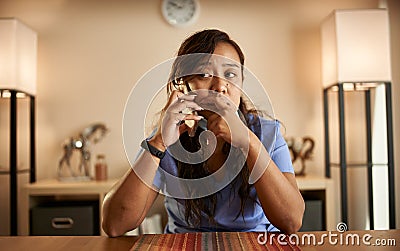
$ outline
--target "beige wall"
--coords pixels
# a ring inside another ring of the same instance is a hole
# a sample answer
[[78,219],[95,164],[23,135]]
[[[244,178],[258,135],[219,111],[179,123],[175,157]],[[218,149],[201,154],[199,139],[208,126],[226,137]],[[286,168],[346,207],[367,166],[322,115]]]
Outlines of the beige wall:
[[[119,177],[129,168],[122,143],[122,118],[124,106],[129,93],[137,80],[150,68],[174,55],[181,41],[193,32],[205,28],[219,28],[228,32],[242,47],[245,53],[247,66],[262,82],[269,94],[275,109],[275,115],[286,125],[286,136],[298,136],[309,135],[317,139],[314,159],[309,162],[308,173],[323,175],[323,128],[320,62],[320,39],[319,26],[322,20],[334,9],[357,8],[376,8],[379,0],[293,0],[277,1],[201,0],[201,13],[196,25],[181,29],[170,27],[162,18],[160,9],[161,1],[120,0],[116,1],[98,0],[79,1],[75,0],[1,0],[0,5],[0,17],[16,16],[39,32],[37,111],[37,158],[39,179],[56,177],[57,164],[62,152],[61,145],[64,139],[74,135],[88,124],[98,121],[106,122],[112,132],[100,143],[93,148],[94,153],[103,152],[107,155],[111,177]],[[393,8],[392,25],[393,75],[395,84],[400,84],[399,67],[399,3],[393,0],[388,5]],[[394,98],[395,139],[398,139],[400,121],[399,101]],[[400,163],[400,142],[396,140],[396,163]],[[393,97],[400,97],[400,88],[394,84]]]
[[400,1],[394,0],[389,0],[388,5],[390,18],[391,32],[391,44],[392,66],[392,75],[393,81],[392,93],[393,109],[394,131],[395,171],[396,179],[395,183],[396,187],[396,192],[395,196],[396,200],[396,225],[398,229],[400,226],[400,170],[400,113],[400,69],[400,11]]

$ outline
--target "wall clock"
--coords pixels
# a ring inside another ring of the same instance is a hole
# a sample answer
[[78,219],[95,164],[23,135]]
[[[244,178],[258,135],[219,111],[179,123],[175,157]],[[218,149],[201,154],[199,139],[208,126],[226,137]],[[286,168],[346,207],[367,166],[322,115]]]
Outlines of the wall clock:
[[199,15],[200,10],[200,6],[198,0],[162,0],[162,13],[167,22],[172,25],[178,27],[183,27],[188,26],[194,23],[197,19]]

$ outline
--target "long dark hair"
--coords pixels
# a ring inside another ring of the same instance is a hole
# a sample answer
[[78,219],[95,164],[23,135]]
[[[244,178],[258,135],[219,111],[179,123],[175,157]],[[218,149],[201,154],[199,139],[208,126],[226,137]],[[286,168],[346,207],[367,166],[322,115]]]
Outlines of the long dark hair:
[[[179,57],[184,55],[198,53],[212,54],[218,43],[227,43],[233,46],[239,56],[242,69],[242,77],[243,75],[244,55],[238,44],[230,38],[228,34],[222,31],[214,29],[207,29],[196,33],[187,38],[181,45],[177,54],[177,58],[172,67],[168,87],[168,95],[174,90],[174,84],[178,77],[185,75],[185,71],[190,72],[195,66],[189,64]],[[215,225],[214,215],[217,202],[217,192],[206,197],[197,199],[188,199],[184,200],[185,212],[184,211],[186,223],[196,226],[200,224],[202,213],[206,214],[209,219],[209,224]],[[250,172],[246,162],[234,182],[240,182],[240,188],[236,191],[239,195],[241,200],[241,207],[236,217],[237,219],[241,215],[244,220],[244,212],[246,201],[249,200],[255,203],[255,198],[250,198],[250,190],[251,186],[248,182]],[[205,162],[197,164],[190,164],[181,162],[176,160],[179,177],[189,179],[201,178],[209,175]],[[240,99],[240,103],[238,108],[242,115],[241,117],[243,121],[247,126],[254,125],[255,121],[258,121],[258,111],[248,103],[243,94]],[[195,152],[200,149],[199,136],[201,130],[199,127],[194,137],[189,137],[186,132],[179,137],[183,147],[190,152]],[[223,154],[228,155],[232,146],[226,142],[223,148]]]

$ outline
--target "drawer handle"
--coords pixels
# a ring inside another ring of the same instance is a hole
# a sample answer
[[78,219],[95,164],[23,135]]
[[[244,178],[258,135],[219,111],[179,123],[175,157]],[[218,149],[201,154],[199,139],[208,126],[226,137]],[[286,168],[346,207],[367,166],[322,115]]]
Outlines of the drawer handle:
[[63,217],[65,218],[53,218],[51,222],[52,223],[52,227],[56,229],[67,229],[72,228],[72,227],[74,223],[73,219],[72,219],[68,217]]

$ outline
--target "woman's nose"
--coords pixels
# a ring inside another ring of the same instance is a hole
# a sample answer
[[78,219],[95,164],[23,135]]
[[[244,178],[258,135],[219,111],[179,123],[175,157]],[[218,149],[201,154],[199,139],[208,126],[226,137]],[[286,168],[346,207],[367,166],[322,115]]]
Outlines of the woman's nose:
[[224,79],[219,77],[215,77],[215,75],[212,80],[211,89],[211,90],[224,94],[228,93],[227,92],[228,82]]

